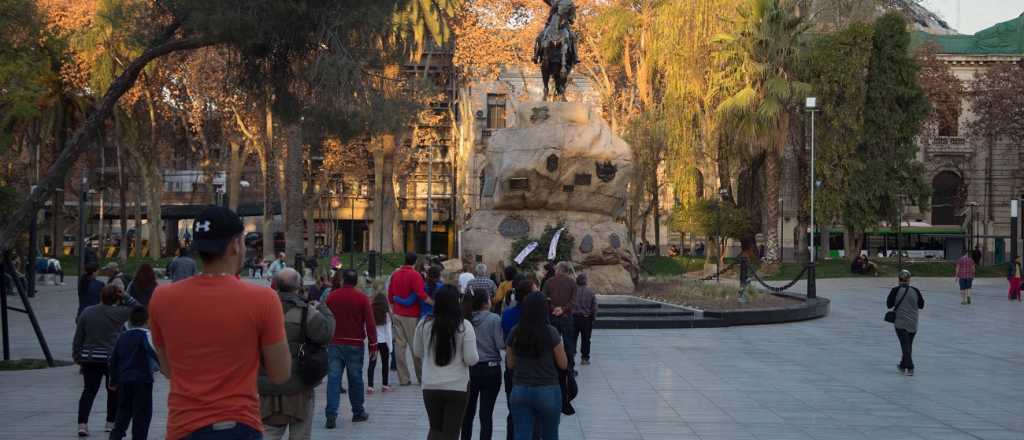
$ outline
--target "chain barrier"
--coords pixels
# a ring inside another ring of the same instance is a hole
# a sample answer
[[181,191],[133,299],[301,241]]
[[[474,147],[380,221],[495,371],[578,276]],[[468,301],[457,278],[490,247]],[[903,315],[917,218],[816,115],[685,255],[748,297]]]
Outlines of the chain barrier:
[[714,273],[704,277],[697,280],[701,281],[709,281],[734,268],[739,262],[734,261],[725,267]]
[[776,293],[780,293],[790,288],[800,281],[807,272],[809,267],[806,264],[801,271],[793,280],[781,287],[772,286],[768,284],[760,278],[755,270],[751,270],[747,271],[752,275],[753,279],[757,281],[760,285],[769,290]]

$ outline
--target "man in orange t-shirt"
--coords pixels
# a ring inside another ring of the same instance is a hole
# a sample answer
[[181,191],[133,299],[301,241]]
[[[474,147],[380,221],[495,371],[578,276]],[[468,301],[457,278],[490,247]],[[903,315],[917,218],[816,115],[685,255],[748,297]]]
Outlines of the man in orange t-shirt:
[[261,357],[271,383],[286,382],[291,375],[291,358],[286,339],[282,306],[278,297],[271,289],[241,281],[238,277],[244,259],[243,224],[232,210],[220,207],[209,207],[202,212],[193,225],[193,248],[198,252],[203,263],[203,272],[189,279],[157,288],[149,305],[151,331],[163,373],[170,379],[171,387],[168,399],[167,440],[244,440],[261,438],[262,427],[257,389],[257,378]]

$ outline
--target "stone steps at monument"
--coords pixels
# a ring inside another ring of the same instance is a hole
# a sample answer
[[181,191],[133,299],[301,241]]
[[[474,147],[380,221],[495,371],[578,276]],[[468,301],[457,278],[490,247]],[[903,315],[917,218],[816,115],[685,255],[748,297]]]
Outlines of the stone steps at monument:
[[681,328],[700,328],[721,326],[721,320],[699,316],[693,311],[688,309],[627,296],[600,296],[599,300],[599,312],[594,328],[613,329],[658,329]]
[[659,317],[682,316],[693,316],[694,312],[692,311],[669,307],[663,308],[646,308],[628,309],[624,308],[614,309],[607,309],[601,308],[600,313],[601,317]]

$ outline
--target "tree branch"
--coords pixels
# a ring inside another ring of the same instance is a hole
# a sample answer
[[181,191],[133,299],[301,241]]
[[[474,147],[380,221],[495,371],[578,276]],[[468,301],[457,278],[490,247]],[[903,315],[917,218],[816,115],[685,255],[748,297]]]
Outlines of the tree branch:
[[117,79],[113,81],[95,109],[82,126],[67,142],[64,148],[36,187],[12,216],[8,218],[0,230],[0,249],[9,249],[18,235],[26,228],[30,219],[52,194],[55,188],[63,185],[72,166],[83,153],[94,146],[98,129],[111,114],[114,107],[121,96],[133,87],[143,69],[151,62],[156,59],[174,52],[194,49],[215,44],[215,40],[208,38],[172,39],[181,22],[175,21],[164,30],[157,42],[129,64]]

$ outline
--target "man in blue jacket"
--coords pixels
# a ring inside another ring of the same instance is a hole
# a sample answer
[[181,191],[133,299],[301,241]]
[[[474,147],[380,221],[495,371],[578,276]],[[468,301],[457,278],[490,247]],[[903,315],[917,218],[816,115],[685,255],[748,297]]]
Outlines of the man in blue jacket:
[[110,440],[120,440],[125,437],[129,422],[132,426],[132,439],[147,439],[152,413],[152,397],[154,378],[153,372],[159,369],[156,355],[150,342],[149,332],[145,327],[148,321],[148,312],[144,306],[135,306],[131,313],[129,329],[119,336],[110,359],[110,388],[118,390],[118,406],[116,420],[110,435]]

